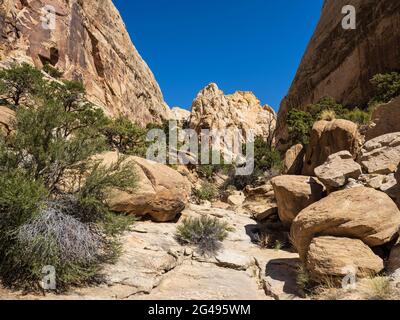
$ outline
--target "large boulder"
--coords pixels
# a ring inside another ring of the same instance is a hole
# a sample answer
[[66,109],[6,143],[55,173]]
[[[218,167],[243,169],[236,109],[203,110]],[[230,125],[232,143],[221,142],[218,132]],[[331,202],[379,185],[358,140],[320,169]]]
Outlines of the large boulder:
[[329,237],[316,237],[311,243],[308,251],[306,265],[309,272],[312,278],[317,281],[326,279],[328,277],[338,277],[342,278],[350,272],[355,272],[358,277],[367,277],[381,272],[384,268],[383,260],[379,257],[366,245],[360,240],[356,239]]
[[[111,190],[108,196],[107,203],[112,211],[140,216],[150,216],[154,221],[163,222],[174,220],[177,215],[184,210],[189,198],[191,191],[191,186],[189,181],[176,171],[167,166],[138,157],[130,156],[124,161],[132,163],[138,176],[138,184],[137,189],[132,192],[126,192],[119,190]],[[114,152],[108,152],[97,156],[94,160],[102,160],[102,165],[109,166],[118,160],[118,153]]]
[[350,178],[357,179],[362,173],[361,167],[358,163],[353,160],[353,156],[347,151],[342,151],[328,157],[328,160],[324,164],[320,166],[315,169],[315,173],[319,180],[324,183],[325,186],[332,188],[339,188],[345,186]]
[[270,217],[278,213],[278,208],[277,203],[275,198],[275,194],[272,185],[269,183],[266,184],[255,188],[248,186],[245,188],[244,193],[246,197],[245,201],[243,204],[243,208],[253,216],[257,221],[261,221]]
[[344,237],[358,239],[362,241],[370,247],[374,247],[382,245],[393,240],[396,236],[400,226],[400,212],[396,205],[390,197],[384,193],[370,188],[360,187],[336,192],[304,209],[296,218],[293,222],[291,230],[291,238],[302,260],[305,261],[310,244],[315,236],[327,236]]
[[397,169],[400,162],[400,131],[395,133],[390,133],[373,139],[366,142],[363,147],[361,153],[361,163],[368,173],[373,174],[384,174],[384,175],[396,172]]
[[2,133],[6,135],[8,135],[12,132],[13,128],[13,121],[15,121],[15,119],[16,115],[14,111],[6,107],[2,106],[0,106],[0,133]]
[[372,124],[371,128],[367,131],[366,136],[366,141],[371,140],[375,138],[389,133],[400,132],[400,97],[397,97],[390,102],[385,104],[380,105],[377,107],[375,109],[372,116]]
[[325,193],[324,186],[315,178],[304,176],[291,176],[285,175],[273,178],[271,181],[272,186],[273,186],[277,203],[279,216],[281,220],[284,224],[289,226],[298,214],[305,208],[324,197]]
[[314,124],[311,134],[309,145],[306,152],[303,169],[303,175],[314,176],[314,169],[326,162],[329,156],[341,151],[348,151],[356,158],[359,148],[359,134],[357,125],[350,121],[339,119],[331,121],[319,121]]
[[305,150],[302,144],[298,144],[293,146],[286,152],[283,163],[284,165],[284,170],[285,174],[294,175],[301,174],[303,165],[304,159]]

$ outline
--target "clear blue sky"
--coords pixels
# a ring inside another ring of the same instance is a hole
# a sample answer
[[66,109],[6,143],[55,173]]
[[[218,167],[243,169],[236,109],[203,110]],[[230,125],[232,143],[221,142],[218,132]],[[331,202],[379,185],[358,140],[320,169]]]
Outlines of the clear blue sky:
[[237,90],[253,91],[263,104],[270,104],[277,110],[282,99],[287,93],[303,54],[319,19],[323,0],[155,0],[113,0],[123,17],[134,44],[153,72],[163,92],[166,101],[171,107],[176,106],[189,108],[198,91],[211,82],[216,82],[225,93],[232,93]]

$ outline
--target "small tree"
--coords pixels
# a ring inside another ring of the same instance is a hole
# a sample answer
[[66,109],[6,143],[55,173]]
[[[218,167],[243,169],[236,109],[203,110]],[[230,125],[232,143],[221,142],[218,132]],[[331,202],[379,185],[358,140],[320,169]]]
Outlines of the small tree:
[[375,87],[376,95],[373,99],[373,102],[377,103],[382,102],[388,102],[392,99],[399,95],[400,95],[400,73],[394,72],[383,74],[378,74],[374,76],[371,80],[372,85]]
[[302,111],[295,109],[291,109],[288,114],[287,121],[289,134],[292,144],[300,143],[304,145],[307,145],[309,141],[309,135],[313,125],[314,119],[310,113]]
[[13,64],[9,69],[5,69],[0,71],[0,94],[10,105],[18,106],[23,98],[25,98],[29,95],[35,94],[39,91],[43,84],[42,73],[38,70],[28,64],[25,63],[21,65]]
[[118,150],[122,153],[140,156],[145,157],[148,144],[146,141],[146,131],[122,116],[116,119],[111,121],[104,129],[104,133],[107,139],[107,142],[110,147]]

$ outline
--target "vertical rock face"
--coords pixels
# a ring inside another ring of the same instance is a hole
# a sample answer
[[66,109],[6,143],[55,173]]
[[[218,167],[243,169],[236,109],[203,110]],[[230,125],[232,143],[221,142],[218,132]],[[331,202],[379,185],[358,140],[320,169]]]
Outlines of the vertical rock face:
[[[121,17],[111,0],[2,0],[0,4],[0,59],[3,65],[7,65],[13,61],[34,63],[38,68],[48,63],[56,67],[63,72],[66,78],[83,81],[87,89],[89,99],[94,103],[100,106],[111,116],[123,115],[141,124],[152,122],[158,122],[168,117],[168,108],[164,102],[161,91],[152,73],[133,45]],[[55,8],[55,30],[43,27],[43,8],[46,4]]]
[[[361,105],[369,101],[373,93],[370,80],[375,74],[392,71],[400,70],[400,2],[392,0],[325,0],[320,21],[306,51],[288,94],[282,102],[278,117],[278,135],[280,146],[284,149],[287,142],[287,131],[286,120],[288,111],[293,108],[303,109],[307,104],[314,103],[326,96],[331,96],[344,105]],[[347,5],[355,6],[357,14],[357,30],[343,30],[341,22],[343,18],[342,8]]]

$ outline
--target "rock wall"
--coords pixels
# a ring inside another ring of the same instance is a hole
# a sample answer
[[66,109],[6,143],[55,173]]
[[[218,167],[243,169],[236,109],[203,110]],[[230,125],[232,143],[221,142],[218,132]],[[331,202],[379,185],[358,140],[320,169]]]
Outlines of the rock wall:
[[[161,91],[152,73],[133,45],[120,15],[111,0],[2,0],[0,4],[0,60],[2,64],[6,65],[13,61],[24,61],[32,63],[38,67],[42,67],[44,63],[49,63],[64,72],[65,78],[83,81],[87,89],[89,99],[94,103],[102,107],[109,116],[123,115],[141,124],[152,122],[158,122],[168,117],[168,108],[163,99]],[[46,4],[55,7],[55,30],[43,29],[43,23],[41,19],[44,15],[42,9]]]
[[[282,102],[278,116],[277,133],[280,147],[284,150],[288,147],[286,119],[288,111],[293,108],[303,109],[307,104],[314,103],[326,96],[331,96],[344,105],[352,106],[366,104],[374,93],[369,80],[378,73],[400,70],[400,2],[392,0],[325,0],[320,21],[305,53],[289,92]],[[343,30],[341,22],[344,16],[341,12],[345,5],[354,5],[357,13],[357,30]]]
[[255,136],[262,136],[267,139],[275,129],[276,123],[276,115],[272,108],[268,105],[262,106],[259,101],[252,92],[248,92],[238,91],[230,95],[226,95],[220,90],[216,84],[212,83],[199,92],[192,105],[191,115],[189,121],[189,127],[199,132],[203,129],[224,130],[224,129],[233,130],[238,130],[245,134],[245,129],[252,129]]

